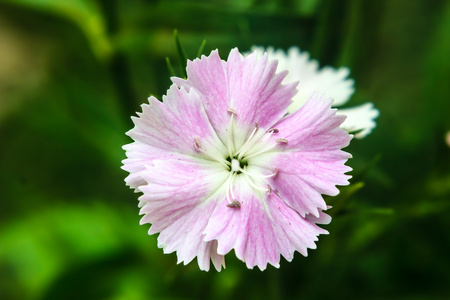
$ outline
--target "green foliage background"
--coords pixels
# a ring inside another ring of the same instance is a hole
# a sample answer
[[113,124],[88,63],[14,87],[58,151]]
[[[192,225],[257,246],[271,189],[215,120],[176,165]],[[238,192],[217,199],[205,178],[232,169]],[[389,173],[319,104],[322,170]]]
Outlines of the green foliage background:
[[[450,1],[408,0],[277,0],[196,1],[92,0],[0,0],[0,299],[444,299],[450,296],[450,217],[450,149],[444,138],[450,127]],[[201,42],[206,39],[205,54],[218,47],[223,59],[234,46],[245,52],[254,44],[287,49],[294,44],[307,51],[323,65],[348,66],[356,83],[356,91],[348,106],[371,102],[381,111],[374,132],[364,140],[354,140],[348,150],[354,157],[349,163],[353,168],[353,188],[343,188],[341,197],[327,199],[335,206],[333,223],[325,227],[331,235],[321,237],[316,250],[310,250],[307,259],[297,254],[292,262],[282,261],[280,269],[250,270],[231,253],[227,257],[227,268],[220,273],[199,271],[196,261],[186,266],[176,264],[176,254],[164,255],[156,245],[156,236],[147,236],[148,226],[138,226],[137,196],[123,182],[126,173],[119,168],[125,152],[120,147],[131,141],[123,134],[132,127],[130,118],[150,94],[163,95],[170,84],[165,56],[176,62],[176,49],[173,38],[174,28],[179,30],[181,40],[189,57],[194,57]]]

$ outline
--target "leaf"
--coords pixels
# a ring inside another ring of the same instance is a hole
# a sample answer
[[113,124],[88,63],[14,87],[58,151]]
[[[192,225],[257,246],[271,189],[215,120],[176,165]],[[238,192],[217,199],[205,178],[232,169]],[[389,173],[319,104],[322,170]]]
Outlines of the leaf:
[[[147,237],[145,233],[146,229],[138,225],[135,211],[124,206],[112,205],[108,202],[97,199],[77,199],[79,203],[74,204],[60,199],[60,204],[39,209],[31,213],[25,214],[21,217],[8,222],[0,229],[0,265],[8,267],[14,271],[15,277],[14,286],[8,287],[9,291],[2,291],[1,295],[12,294],[14,289],[20,289],[24,299],[38,298],[54,280],[71,268],[95,261],[101,261],[130,247],[147,255],[160,254],[156,246],[150,247],[151,239]],[[87,202],[92,204],[82,204]]]
[[175,28],[174,33],[174,35],[177,49],[178,57],[180,64],[180,68],[182,75],[186,80],[187,77],[187,73],[186,69],[187,65],[187,57],[179,39],[178,32]]
[[170,61],[169,57],[166,57],[166,63],[169,70],[170,75],[172,76],[176,76],[176,73]]
[[34,10],[41,11],[61,17],[70,21],[80,28],[89,41],[91,48],[94,53],[100,60],[107,60],[113,51],[111,42],[107,35],[106,22],[99,8],[94,1],[84,0],[63,1],[55,0],[3,0],[6,2],[19,6],[27,7]]
[[206,43],[206,40],[203,40],[202,44],[201,44],[197,53],[197,57],[200,58],[203,53],[204,47]]

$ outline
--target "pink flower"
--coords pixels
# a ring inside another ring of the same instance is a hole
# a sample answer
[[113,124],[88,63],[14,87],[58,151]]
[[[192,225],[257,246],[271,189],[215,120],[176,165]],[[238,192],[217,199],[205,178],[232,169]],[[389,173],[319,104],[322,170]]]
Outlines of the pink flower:
[[224,266],[224,256],[234,248],[236,256],[250,268],[257,266],[263,271],[268,264],[279,267],[280,255],[290,262],[296,250],[306,256],[308,248],[314,249],[318,234],[328,234],[316,224],[327,224],[332,219],[323,212],[327,206],[321,194],[338,195],[337,185],[347,185],[350,176],[344,174],[352,169],[344,165],[351,155],[340,150],[348,145],[352,136],[339,127],[346,117],[335,115],[335,109],[331,109],[332,100],[312,96],[298,111],[287,116],[287,108],[296,92],[295,84],[280,85],[287,73],[275,74],[277,63],[268,61],[266,54],[259,60],[255,53],[245,58],[234,48],[226,61],[221,60],[216,50],[206,57],[187,62],[187,80],[175,78],[162,103],[152,96],[147,104],[142,105],[142,112],[132,119],[136,127],[127,133],[135,142],[124,146],[128,158],[123,161],[123,169],[130,173],[126,180],[126,184],[142,194],[139,199],[140,213],[144,214],[140,224],[151,223],[149,234],[159,233],[158,246],[166,253],[177,252],[178,262],[190,263],[196,256],[201,270],[209,270],[211,260],[217,270]]

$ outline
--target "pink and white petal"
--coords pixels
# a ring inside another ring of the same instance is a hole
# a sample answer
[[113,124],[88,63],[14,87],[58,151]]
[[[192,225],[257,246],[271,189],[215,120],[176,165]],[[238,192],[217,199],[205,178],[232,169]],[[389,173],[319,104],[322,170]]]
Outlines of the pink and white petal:
[[[310,214],[306,215],[306,217],[305,218],[316,224],[321,224],[326,225],[330,223],[332,219],[331,216],[327,215],[325,212],[321,211],[320,210],[318,218],[315,216]],[[330,208],[329,205],[328,208]]]
[[221,61],[217,51],[213,51],[210,56],[188,62],[187,72],[188,76],[187,80],[172,77],[173,82],[179,86],[183,86],[189,89],[195,88],[200,95],[212,124],[221,139],[225,139],[231,113],[230,110],[236,114],[235,120],[239,127],[247,131],[252,129],[257,122],[260,127],[268,128],[281,118],[286,112],[287,106],[291,103],[291,99],[296,93],[295,84],[280,85],[286,73],[275,75],[276,62],[268,62],[265,56],[258,60],[255,54],[244,58],[235,47],[230,53],[227,61]]
[[275,226],[277,238],[280,240],[279,245],[282,254],[288,261],[292,260],[295,251],[297,251],[307,257],[307,249],[315,249],[316,247],[315,243],[318,239],[317,236],[321,234],[327,234],[329,232],[317,226],[311,219],[302,217],[294,210],[284,203],[284,202],[278,194],[272,193],[268,202],[269,204],[269,209],[272,214],[272,219],[278,221],[278,226]]
[[[264,176],[270,176],[270,174],[274,174],[273,178],[267,177],[266,183],[258,183],[262,186],[266,184],[282,198],[284,202],[299,213],[303,218],[308,214],[313,214],[318,215],[320,209],[326,209],[326,204],[322,196],[320,191],[326,191],[325,187],[319,191],[317,187],[320,183],[314,182],[311,184],[308,177],[310,173],[315,171],[302,164],[302,156],[297,157],[290,152],[283,153],[267,153],[251,159],[251,165],[246,169],[249,173],[256,174],[261,174]],[[329,188],[335,189],[334,185],[330,184]],[[311,165],[309,161],[305,160],[305,162]]]
[[278,268],[281,254],[289,261],[292,260],[295,251],[299,251],[303,255],[307,256],[307,248],[315,248],[314,242],[319,234],[328,233],[312,222],[302,217],[287,205],[274,192],[268,196],[254,191],[248,184],[243,175],[236,177],[234,185],[234,191],[238,200],[241,204],[240,208],[231,208],[226,206],[227,202],[223,200],[212,215],[205,231],[205,241],[217,240],[218,244],[217,253],[224,255],[234,249],[237,257],[246,263],[248,268],[258,266],[261,270],[265,269],[268,263]]
[[186,161],[190,161],[192,157],[187,155],[171,152],[150,146],[141,142],[136,142],[122,146],[125,151],[126,149],[126,154],[127,158],[122,161],[123,165],[121,168],[130,173],[125,179],[126,184],[137,192],[140,192],[139,187],[146,184],[145,180],[141,176],[141,172],[145,172],[147,170],[146,166],[152,166],[155,159],[160,160],[174,160],[174,159]]
[[232,109],[237,113],[236,120],[239,127],[244,128],[253,128],[255,123],[264,128],[269,128],[286,114],[286,110],[290,103],[292,98],[297,92],[295,88],[297,84],[293,83],[286,85],[280,85],[287,73],[276,74],[277,65],[277,61],[268,61],[266,54],[258,60],[256,52],[244,58],[235,47],[230,53],[226,64],[227,70],[227,77]]
[[362,138],[368,135],[376,125],[374,119],[379,116],[379,111],[375,108],[374,108],[372,103],[367,103],[359,106],[346,109],[339,109],[337,112],[338,115],[344,115],[347,117],[341,125],[341,127],[350,132],[362,130],[355,134],[355,138]]
[[321,157],[319,153],[315,152],[288,152],[279,154],[272,164],[278,169],[277,175],[271,180],[270,184],[272,187],[288,205],[298,212],[302,217],[311,214],[318,217],[321,210],[326,210],[327,206],[321,194],[336,196],[339,192],[335,185],[348,185],[351,176],[343,174],[352,170],[345,163],[349,157],[348,153],[338,150],[333,150]]
[[132,117],[135,127],[126,133],[136,141],[123,147],[126,151],[127,159],[123,160],[123,169],[131,173],[126,179],[126,184],[138,192],[140,186],[145,183],[140,175],[145,169],[145,165],[152,165],[153,159],[177,159],[188,160],[190,156],[199,157],[200,155],[195,144],[200,144],[204,152],[223,155],[227,151],[220,141],[211,125],[198,95],[194,90],[187,92],[184,88],[178,89],[175,85],[171,85],[163,104],[153,97],[149,97],[149,104],[142,105],[143,112],[138,114],[139,118]]
[[211,241],[202,243],[208,247],[204,247],[205,251],[203,251],[199,254],[197,258],[199,266],[203,266],[202,270],[208,271],[208,270],[210,262],[211,260],[214,266],[217,271],[220,271],[222,267],[225,268],[225,259],[224,255],[219,255],[217,252],[218,242],[215,240]]
[[227,75],[224,64],[226,63],[221,60],[217,50],[213,50],[209,56],[202,55],[200,59],[196,59],[187,62],[187,79],[172,77],[171,80],[180,87],[183,87],[189,90],[195,89],[199,93],[212,125],[222,138],[225,135],[224,131],[229,121],[230,115],[228,111],[230,107],[230,99]]
[[321,194],[312,186],[307,182],[304,181],[301,176],[291,174],[287,174],[281,171],[276,177],[271,185],[272,189],[276,191],[287,205],[296,211],[303,217],[308,214],[318,215],[320,209],[326,206],[326,204]]
[[140,212],[145,215],[141,220],[141,224],[152,223],[149,234],[160,233],[158,240],[158,246],[164,249],[164,253],[177,252],[178,262],[190,263],[197,256],[199,265],[202,270],[208,270],[211,258],[218,271],[224,263],[223,256],[217,255],[217,245],[212,242],[204,242],[202,234],[212,213],[225,194],[223,185],[228,175],[228,171],[224,169],[222,165],[193,158],[191,162],[172,160],[153,160],[153,166],[147,166],[147,171],[140,174],[147,184],[139,188],[144,193],[139,199],[143,205]]
[[347,146],[352,138],[347,132],[339,127],[346,117],[341,115],[336,115],[336,109],[331,109],[332,99],[326,99],[314,93],[309,100],[298,111],[285,117],[278,123],[273,126],[278,129],[278,133],[271,135],[271,139],[274,143],[279,139],[287,140],[287,143],[280,143],[279,147],[285,150],[298,151],[324,151],[339,150]]
[[276,143],[279,138],[287,142],[280,143],[276,146],[281,150],[278,154],[272,152],[260,155],[257,160],[265,161],[264,165],[254,161],[259,165],[278,170],[277,175],[268,182],[271,186],[288,205],[304,217],[308,214],[318,217],[320,210],[325,210],[327,205],[320,194],[336,195],[340,192],[335,185],[347,185],[350,176],[344,174],[352,169],[344,165],[351,155],[341,150],[348,145],[352,136],[339,127],[345,117],[335,115],[336,109],[331,109],[332,101],[319,98],[315,95],[299,110],[293,114],[288,116],[274,126],[279,130],[270,137],[272,143]]
[[[158,247],[163,249],[165,254],[176,251],[177,255],[177,263],[183,262],[185,266],[192,261],[196,256],[200,270],[208,271],[210,266],[211,259],[218,272],[225,265],[224,256],[217,254],[217,243],[214,241],[204,242],[202,234],[207,225],[208,218],[212,213],[217,205],[214,200],[199,204],[195,209],[185,212],[176,219],[176,221],[165,228],[158,236]],[[151,227],[149,234],[154,234]]]
[[178,89],[176,85],[172,85],[168,91],[168,95],[164,99],[164,104],[153,97],[149,97],[149,104],[142,105],[143,112],[138,114],[139,117],[132,117],[135,127],[126,134],[131,137],[137,142],[150,145],[155,148],[171,152],[198,157],[199,155],[194,144],[197,138],[204,146],[210,144],[214,144],[219,151],[227,151],[224,147],[220,148],[221,143],[211,125],[199,96],[194,90],[187,91],[183,88]]

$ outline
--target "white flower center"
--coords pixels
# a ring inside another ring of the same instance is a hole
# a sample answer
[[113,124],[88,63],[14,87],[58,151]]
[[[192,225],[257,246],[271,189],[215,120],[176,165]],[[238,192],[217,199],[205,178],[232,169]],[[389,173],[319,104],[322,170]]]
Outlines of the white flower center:
[[[227,130],[227,139],[225,145],[229,157],[225,157],[216,150],[208,150],[204,148],[198,138],[194,137],[194,146],[195,150],[202,153],[203,157],[220,163],[230,172],[225,183],[226,191],[226,197],[228,202],[227,207],[240,208],[241,202],[235,196],[233,184],[237,176],[243,176],[250,187],[259,193],[263,192],[268,195],[272,192],[272,188],[267,182],[267,180],[276,176],[278,171],[275,167],[269,175],[259,171],[254,171],[262,168],[251,168],[253,162],[257,156],[271,151],[280,144],[285,144],[289,142],[283,138],[275,139],[275,142],[268,140],[272,135],[280,132],[275,128],[266,131],[260,128],[257,123],[248,137],[246,137],[242,145],[237,145],[238,141],[237,134],[243,131],[234,132],[235,125],[234,118],[238,114],[231,108],[227,111],[230,112],[230,121]],[[263,165],[263,169],[270,169],[272,168]]]

